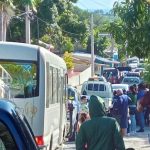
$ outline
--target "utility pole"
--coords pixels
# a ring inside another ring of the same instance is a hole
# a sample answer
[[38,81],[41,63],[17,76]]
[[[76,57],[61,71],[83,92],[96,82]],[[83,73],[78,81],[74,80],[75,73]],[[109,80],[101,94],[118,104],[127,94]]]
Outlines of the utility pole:
[[114,39],[111,33],[111,45],[112,43],[111,48],[112,60],[113,60],[114,48]]
[[126,55],[126,65],[127,65],[128,53],[127,53],[128,41],[126,39],[125,43],[125,47]]
[[26,43],[30,44],[31,43],[30,38],[30,20],[29,15],[30,9],[29,5],[27,5],[25,6],[26,14],[25,20],[26,24],[25,22],[26,28]]
[[94,59],[95,61],[94,52],[94,39],[93,26],[93,14],[91,14],[91,75],[93,78],[94,74]]
[[3,9],[3,5],[2,3],[2,7],[1,18],[1,41],[3,41],[3,34],[4,36],[3,32],[4,34],[3,30],[4,32],[3,28],[4,20]]

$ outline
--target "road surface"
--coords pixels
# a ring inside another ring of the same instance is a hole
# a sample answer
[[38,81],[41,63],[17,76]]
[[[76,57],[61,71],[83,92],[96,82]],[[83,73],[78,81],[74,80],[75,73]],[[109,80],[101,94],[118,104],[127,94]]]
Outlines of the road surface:
[[[148,137],[148,132],[150,135],[150,127],[146,127],[145,130],[145,132],[141,133],[137,133],[134,135],[130,135],[125,137],[124,140],[126,148],[134,148],[136,150],[150,150],[150,145]],[[65,144],[64,142],[63,149],[64,150],[76,150],[75,146],[75,142],[66,142]]]

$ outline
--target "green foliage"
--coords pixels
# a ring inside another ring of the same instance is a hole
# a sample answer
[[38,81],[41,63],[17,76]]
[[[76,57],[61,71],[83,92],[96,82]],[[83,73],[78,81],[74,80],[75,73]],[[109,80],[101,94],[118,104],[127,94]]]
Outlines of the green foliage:
[[[25,5],[30,4],[31,9],[36,11],[33,16],[31,14],[31,36],[32,40],[31,41],[37,44],[39,39],[43,41],[43,42],[48,43],[54,45],[55,49],[61,53],[64,53],[66,50],[70,52],[74,51],[74,49],[82,49],[88,47],[90,47],[90,43],[88,39],[90,32],[90,19],[91,13],[87,11],[80,9],[72,4],[77,2],[77,0],[20,0],[12,0],[12,1],[16,8],[16,14],[23,13],[19,10],[25,11]],[[95,45],[96,53],[103,56],[103,51],[107,46],[110,43],[107,38],[101,38],[97,35],[102,32],[107,32],[107,27],[109,23],[113,18],[112,14],[104,14],[102,10],[94,12],[94,20],[95,28],[94,26],[95,38]],[[10,41],[25,42],[25,16],[21,16],[20,19],[16,18],[11,19],[7,34],[7,39]]]
[[146,63],[145,67],[146,73],[145,71],[143,75],[144,77],[144,81],[149,84],[150,84],[150,65],[147,61],[147,65]]
[[[76,0],[32,0],[23,0],[19,1],[17,0],[13,0],[13,2],[17,9],[16,10],[17,14],[19,14],[18,9],[23,11],[25,10],[24,5],[29,3],[32,7],[36,7],[36,14],[32,17],[31,24],[31,35],[32,41],[37,44],[36,39],[44,40],[44,42],[47,42],[54,45],[55,49],[60,51],[60,53],[64,53],[65,50],[72,51],[74,50],[73,46],[76,41],[80,41],[81,45],[85,45],[87,38],[87,22],[79,19],[79,16],[73,13],[74,7],[72,3],[76,3]],[[17,18],[16,20],[15,18],[10,21],[9,29],[9,32],[7,32],[7,38],[9,41],[24,42],[25,42],[25,16],[21,16],[21,20]],[[37,17],[39,18],[41,19],[37,19]],[[39,30],[39,35],[38,33]]]
[[74,66],[73,62],[73,58],[71,53],[70,52],[69,54],[67,50],[64,54],[64,58],[63,56],[65,63],[66,61],[67,69],[73,69]]
[[119,41],[123,49],[125,41],[128,41],[127,50],[129,55],[133,56],[137,56],[140,58],[146,58],[150,52],[150,34],[149,36],[150,28],[150,8],[149,4],[145,1],[141,0],[135,0],[127,1],[125,0],[121,2],[116,2],[114,6],[114,11],[115,15],[119,17],[119,22],[118,20],[119,26],[116,26],[114,21],[111,27],[111,30],[114,36],[116,41]]

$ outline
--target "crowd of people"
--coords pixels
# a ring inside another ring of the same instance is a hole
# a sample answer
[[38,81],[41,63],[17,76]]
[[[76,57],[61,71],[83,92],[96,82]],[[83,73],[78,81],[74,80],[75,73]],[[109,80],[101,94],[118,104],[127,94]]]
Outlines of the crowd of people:
[[[100,149],[107,150],[114,150],[116,149],[121,150],[125,150],[125,146],[124,144],[123,137],[130,134],[134,135],[138,132],[144,132],[144,128],[145,124],[149,124],[149,102],[148,98],[150,95],[150,93],[145,87],[142,83],[137,86],[135,85],[129,87],[129,92],[122,89],[118,89],[117,91],[114,91],[114,95],[112,105],[109,112],[106,112],[105,104],[102,98],[94,95],[90,96],[89,102],[86,96],[82,96],[78,114],[77,117],[77,121],[75,126],[76,138],[76,149],[79,150],[87,150],[85,149],[94,150]],[[137,124],[140,127],[137,131]]]
[[[116,91],[114,91],[114,99],[113,104],[114,108],[112,112],[112,116],[116,118],[118,121],[118,117],[120,119],[119,121],[121,129],[121,132],[123,136],[126,135],[127,132],[129,134],[127,135],[134,134],[137,132],[144,132],[144,127],[145,125],[149,125],[149,106],[145,107],[143,111],[139,112],[137,110],[137,106],[139,102],[144,96],[147,92],[147,89],[146,89],[144,84],[142,83],[138,85],[138,87],[135,85],[130,86],[128,92],[124,90],[120,89]],[[139,130],[136,130],[137,125],[139,125]]]

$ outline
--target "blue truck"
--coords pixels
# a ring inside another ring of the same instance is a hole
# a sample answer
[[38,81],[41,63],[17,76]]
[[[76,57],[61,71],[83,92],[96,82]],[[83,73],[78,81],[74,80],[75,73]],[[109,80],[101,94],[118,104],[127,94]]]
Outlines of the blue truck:
[[11,101],[7,100],[0,99],[0,150],[39,150],[39,148],[36,143],[33,133],[25,117],[18,111],[16,106]]

